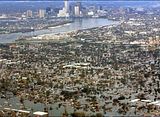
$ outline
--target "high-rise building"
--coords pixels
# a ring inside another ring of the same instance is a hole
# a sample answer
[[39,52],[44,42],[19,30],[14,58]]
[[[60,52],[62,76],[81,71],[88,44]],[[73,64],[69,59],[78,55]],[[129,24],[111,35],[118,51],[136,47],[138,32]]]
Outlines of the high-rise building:
[[82,7],[81,6],[81,2],[77,2],[74,8],[74,14],[77,18],[78,17],[81,15],[81,11]]
[[45,10],[44,9],[40,9],[38,14],[39,18],[44,18],[45,16]]
[[66,13],[69,13],[69,1],[68,0],[64,0],[64,8],[66,11]]
[[33,17],[33,12],[31,10],[27,10],[26,15],[28,17]]
[[59,10],[59,13],[56,15],[59,17],[69,17],[70,16],[69,13],[69,1],[68,0],[64,0],[64,6],[62,10]]
[[79,17],[80,15],[80,6],[78,5],[76,5],[74,11],[76,17]]

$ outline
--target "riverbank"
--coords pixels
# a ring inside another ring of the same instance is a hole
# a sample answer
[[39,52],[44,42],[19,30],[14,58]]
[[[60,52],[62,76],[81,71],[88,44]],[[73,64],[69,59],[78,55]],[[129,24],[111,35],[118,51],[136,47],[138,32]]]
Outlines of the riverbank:
[[67,21],[66,21],[55,24],[50,25],[43,28],[44,29],[49,29],[65,26],[63,25],[67,25],[74,22],[75,21],[69,21],[71,20]]
[[[78,30],[76,30],[65,32],[60,33],[56,34],[47,34],[39,35],[32,37],[24,37],[20,39],[17,39],[16,42],[46,42],[61,41],[74,41],[77,36],[78,33],[80,32],[84,33],[82,32],[89,32],[93,30],[98,30],[100,28],[107,27],[105,28],[110,27],[114,27],[119,24],[116,24],[112,25],[102,26],[90,28],[86,28]],[[90,35],[90,33],[87,34]],[[82,38],[81,38],[82,40],[84,39]],[[71,24],[66,24],[69,25]]]
[[[23,27],[23,28],[20,26],[18,26],[22,28],[16,29],[14,29],[10,30],[6,28],[7,29],[0,29],[0,36],[2,34],[6,34],[21,33],[25,33],[32,32],[36,31],[41,30],[49,29],[53,27],[54,28],[55,27],[62,26],[66,24],[73,23],[73,21],[71,20],[66,20],[62,21],[56,21],[52,23],[48,24],[47,24],[44,26],[37,28],[39,27],[27,27],[29,28]],[[28,21],[31,22],[32,24],[32,21]]]
[[11,43],[18,39],[20,37],[34,37],[36,35],[51,34],[55,34],[68,32],[76,30],[82,30],[80,29],[90,28],[102,26],[114,24],[116,24],[119,22],[112,21],[102,18],[87,18],[83,19],[83,18],[81,19],[74,19],[74,22],[69,25],[63,25],[62,27],[58,27],[50,29],[40,30],[32,32],[25,33],[21,33],[7,34],[0,35],[0,43]]

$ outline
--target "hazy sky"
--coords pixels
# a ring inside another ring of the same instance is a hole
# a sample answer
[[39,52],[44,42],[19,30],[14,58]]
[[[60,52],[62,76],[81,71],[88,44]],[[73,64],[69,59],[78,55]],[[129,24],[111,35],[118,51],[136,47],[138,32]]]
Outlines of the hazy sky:
[[[63,0],[52,0],[48,1],[44,0],[0,0],[0,13],[6,13],[18,11],[23,12],[27,10],[27,9],[34,10],[41,8],[51,7],[52,8],[58,8],[56,7],[60,8],[63,7]],[[160,3],[160,1],[155,2],[151,1],[144,1],[144,0],[142,1],[138,0],[130,1],[124,0],[126,1],[114,0],[115,1],[111,0],[110,1],[108,0],[100,0],[102,1],[93,0],[95,1],[91,0],[69,0],[70,2],[77,1],[82,1],[82,5],[100,5],[105,7],[112,6],[125,7],[123,6],[128,7],[128,6],[131,7],[135,7],[148,6],[146,7],[153,5],[159,5]],[[15,2],[10,2],[13,1]]]

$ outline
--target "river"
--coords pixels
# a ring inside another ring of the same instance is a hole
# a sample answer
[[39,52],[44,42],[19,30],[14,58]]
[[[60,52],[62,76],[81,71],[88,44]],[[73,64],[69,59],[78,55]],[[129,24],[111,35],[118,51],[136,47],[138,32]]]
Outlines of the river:
[[59,26],[52,28],[47,29],[39,30],[33,32],[19,33],[3,34],[0,35],[0,43],[11,43],[13,42],[21,36],[32,36],[36,35],[49,34],[54,34],[66,32],[70,32],[71,31],[84,29],[98,27],[108,25],[117,24],[118,22],[105,19],[106,18],[83,18],[79,19],[74,19],[74,22],[66,25],[67,24],[60,26]]

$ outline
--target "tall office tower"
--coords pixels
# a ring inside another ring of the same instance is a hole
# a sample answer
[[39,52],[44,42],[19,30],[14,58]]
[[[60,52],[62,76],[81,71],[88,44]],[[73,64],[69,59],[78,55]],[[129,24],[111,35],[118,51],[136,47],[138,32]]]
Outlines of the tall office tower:
[[33,14],[31,10],[27,10],[26,14],[28,18],[29,17],[33,17]]
[[75,16],[75,17],[79,17],[80,15],[80,6],[78,5],[76,5],[74,10]]
[[45,16],[45,10],[41,9],[40,9],[38,14],[39,16],[39,18],[44,18]]
[[64,8],[66,11],[66,13],[69,13],[69,1],[68,0],[64,0]]
[[69,17],[70,16],[69,11],[69,1],[68,0],[64,0],[64,6],[62,10],[59,10],[59,13],[56,15],[59,17]]

